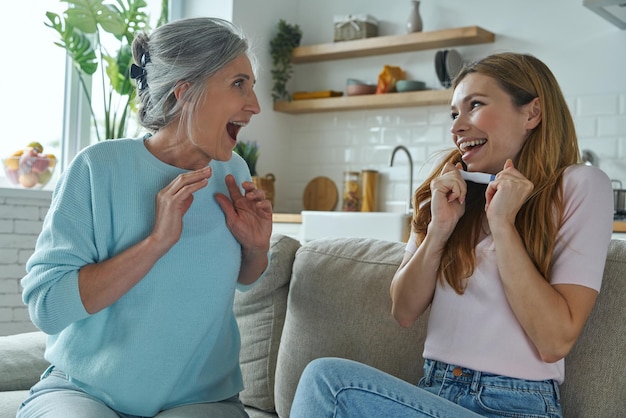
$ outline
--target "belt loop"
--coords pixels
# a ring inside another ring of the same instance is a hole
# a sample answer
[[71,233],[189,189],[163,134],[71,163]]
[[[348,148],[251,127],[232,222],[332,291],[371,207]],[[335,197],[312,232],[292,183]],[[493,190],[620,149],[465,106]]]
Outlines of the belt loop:
[[471,391],[474,393],[478,393],[480,386],[482,375],[483,374],[479,371],[473,370],[473,373],[471,387]]
[[425,384],[429,386],[432,384],[432,380],[433,372],[436,366],[437,362],[433,360],[425,359],[424,368],[424,380]]
[[552,379],[551,382],[552,383],[555,396],[557,402],[560,404],[561,401],[560,396],[560,390],[558,382],[556,380]]

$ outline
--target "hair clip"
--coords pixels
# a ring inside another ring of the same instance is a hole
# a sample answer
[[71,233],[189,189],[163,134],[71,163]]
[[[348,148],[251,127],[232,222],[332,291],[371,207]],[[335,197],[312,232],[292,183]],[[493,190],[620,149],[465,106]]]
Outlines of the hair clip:
[[135,65],[137,64],[132,63],[130,69],[130,77],[136,80],[138,90],[144,90],[147,86],[146,77],[147,73],[145,68],[146,64],[150,62],[150,58],[148,53],[144,53],[140,60],[141,66]]

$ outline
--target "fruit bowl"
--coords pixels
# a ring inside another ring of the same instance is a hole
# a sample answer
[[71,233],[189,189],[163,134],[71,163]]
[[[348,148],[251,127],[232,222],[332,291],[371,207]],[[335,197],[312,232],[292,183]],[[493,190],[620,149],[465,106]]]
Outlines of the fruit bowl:
[[37,189],[43,188],[50,180],[53,174],[57,162],[55,156],[50,154],[47,155],[38,153],[36,149],[26,149],[2,160],[5,174],[10,183],[15,186],[20,188]]

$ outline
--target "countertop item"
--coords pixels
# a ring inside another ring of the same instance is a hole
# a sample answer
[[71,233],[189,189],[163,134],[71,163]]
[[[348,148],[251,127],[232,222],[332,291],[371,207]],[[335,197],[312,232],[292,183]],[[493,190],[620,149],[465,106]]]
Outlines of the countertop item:
[[330,178],[323,176],[319,176],[310,181],[305,188],[303,196],[303,206],[305,210],[312,210],[331,211],[335,209],[338,199],[338,190],[334,182]]

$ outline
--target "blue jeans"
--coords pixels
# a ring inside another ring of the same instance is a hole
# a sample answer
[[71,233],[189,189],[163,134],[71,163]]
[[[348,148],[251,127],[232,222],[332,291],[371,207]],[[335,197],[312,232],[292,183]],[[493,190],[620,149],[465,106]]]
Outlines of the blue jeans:
[[[113,410],[100,400],[89,395],[69,381],[66,374],[51,367],[42,375],[42,379],[32,387],[29,397],[22,403],[17,413],[17,418],[44,418],[145,418],[126,414]],[[160,412],[155,417],[162,418],[203,417],[245,418],[249,417],[239,399],[237,396],[220,402],[184,405]]]
[[488,374],[457,367],[436,361],[425,360],[424,376],[416,386],[369,366],[349,360],[333,358],[321,358],[313,361],[305,368],[297,388],[291,411],[291,418],[330,417],[354,418],[379,417],[404,417],[474,418],[478,417],[555,418],[562,417],[558,387],[555,381],[530,381]]

